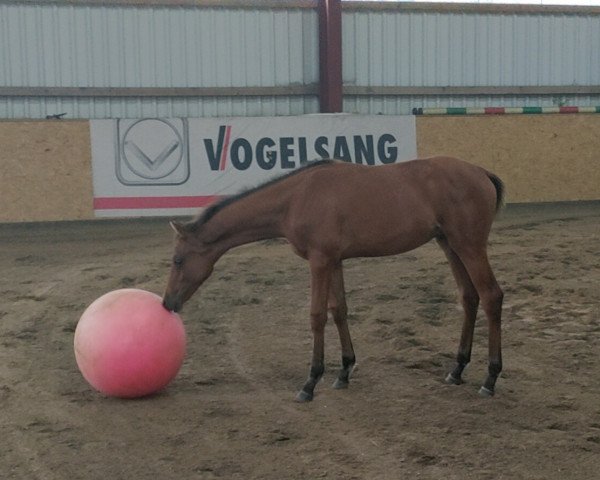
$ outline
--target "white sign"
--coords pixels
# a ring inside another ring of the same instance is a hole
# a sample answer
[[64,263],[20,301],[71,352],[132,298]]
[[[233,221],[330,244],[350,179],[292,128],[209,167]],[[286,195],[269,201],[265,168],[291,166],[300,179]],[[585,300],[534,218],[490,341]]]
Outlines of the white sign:
[[97,216],[190,215],[221,197],[235,193],[291,171],[309,162],[323,158],[332,158],[368,165],[378,165],[416,158],[416,129],[414,116],[307,115],[292,117],[259,117],[167,119],[115,119],[90,121],[95,212]]

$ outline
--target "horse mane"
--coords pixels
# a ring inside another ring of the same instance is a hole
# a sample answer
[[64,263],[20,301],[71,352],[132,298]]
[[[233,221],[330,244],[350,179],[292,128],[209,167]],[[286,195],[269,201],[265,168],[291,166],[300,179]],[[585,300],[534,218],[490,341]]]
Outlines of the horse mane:
[[334,163],[334,160],[328,159],[323,159],[308,163],[293,171],[267,181],[255,187],[248,188],[236,194],[227,197],[214,203],[208,207],[191,222],[188,225],[189,230],[194,231],[205,224],[217,214],[226,207],[234,203],[255,193],[303,172],[313,168]]

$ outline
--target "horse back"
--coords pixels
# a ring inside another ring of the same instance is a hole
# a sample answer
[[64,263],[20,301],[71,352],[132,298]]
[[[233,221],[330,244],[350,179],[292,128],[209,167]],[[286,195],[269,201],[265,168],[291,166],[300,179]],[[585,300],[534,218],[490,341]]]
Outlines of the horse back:
[[454,235],[461,232],[469,232],[479,239],[487,236],[496,210],[497,193],[487,171],[477,166],[449,157],[435,157],[375,167],[336,162],[308,172],[299,181],[290,205],[288,223],[291,240],[310,249],[310,245],[337,251],[341,257],[375,256],[399,253],[413,249],[439,235]]

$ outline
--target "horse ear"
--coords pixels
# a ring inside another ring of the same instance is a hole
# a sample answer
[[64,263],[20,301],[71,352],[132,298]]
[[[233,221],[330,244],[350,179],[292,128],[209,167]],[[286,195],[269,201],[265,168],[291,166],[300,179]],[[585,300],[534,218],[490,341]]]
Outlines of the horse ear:
[[173,220],[169,222],[171,227],[175,232],[177,234],[182,237],[185,237],[187,234],[187,232],[184,224],[181,223]]

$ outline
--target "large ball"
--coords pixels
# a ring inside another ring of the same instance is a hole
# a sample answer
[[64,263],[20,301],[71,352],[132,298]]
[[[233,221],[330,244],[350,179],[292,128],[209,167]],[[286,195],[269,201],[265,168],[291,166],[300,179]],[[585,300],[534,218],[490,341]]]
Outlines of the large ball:
[[185,355],[186,337],[183,323],[178,315],[165,309],[159,296],[143,290],[133,289],[123,289],[110,292],[95,300],[84,312],[75,328],[74,343],[76,362],[85,379],[96,389],[106,395],[125,398],[141,397],[161,390],[176,376],[181,366]]

